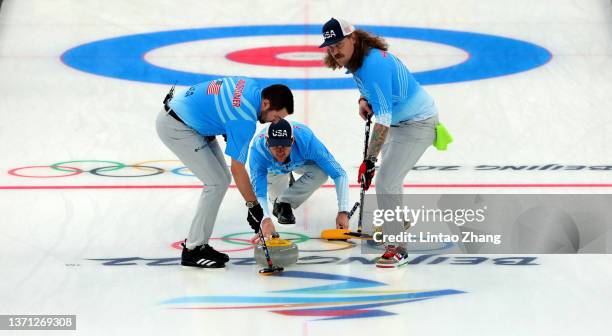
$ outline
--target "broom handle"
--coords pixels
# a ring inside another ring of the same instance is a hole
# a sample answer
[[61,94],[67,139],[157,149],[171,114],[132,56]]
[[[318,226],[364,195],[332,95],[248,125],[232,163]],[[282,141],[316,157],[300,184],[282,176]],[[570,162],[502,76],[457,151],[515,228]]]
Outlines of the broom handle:
[[[361,185],[360,198],[359,216],[358,223],[358,228],[357,232],[360,233],[362,232],[363,209],[364,205],[365,187],[365,182],[363,178],[360,182]],[[366,121],[365,130],[364,148],[363,159],[364,161],[366,158],[368,149],[371,121],[371,114]]]
[[265,238],[263,234],[261,227],[258,232],[264,253],[266,260],[267,263],[269,267],[272,267],[273,265],[265,240]]
[[359,207],[360,203],[361,202],[355,202],[354,206],[353,207],[348,214],[348,219],[350,220],[351,218],[354,214],[357,208]]

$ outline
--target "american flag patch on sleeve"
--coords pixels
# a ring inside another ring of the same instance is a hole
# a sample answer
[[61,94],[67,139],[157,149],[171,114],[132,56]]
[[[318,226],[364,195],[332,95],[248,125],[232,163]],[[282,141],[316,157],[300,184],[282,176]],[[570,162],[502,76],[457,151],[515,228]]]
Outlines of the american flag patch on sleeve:
[[207,88],[207,94],[209,95],[213,94],[215,95],[219,94],[220,90],[221,87],[223,82],[220,80],[214,80],[210,82]]

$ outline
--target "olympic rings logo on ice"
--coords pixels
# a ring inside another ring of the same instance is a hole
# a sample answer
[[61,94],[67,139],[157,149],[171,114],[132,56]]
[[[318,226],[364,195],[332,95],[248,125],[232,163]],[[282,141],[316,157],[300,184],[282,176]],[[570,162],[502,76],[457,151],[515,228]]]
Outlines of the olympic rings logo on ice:
[[[147,177],[162,174],[168,172],[182,176],[194,176],[188,168],[184,166],[172,167],[160,167],[150,164],[157,164],[162,165],[175,162],[180,163],[178,160],[156,160],[144,161],[132,164],[127,164],[115,161],[101,160],[72,160],[54,163],[50,165],[36,165],[19,167],[9,170],[7,173],[13,176],[25,178],[58,178],[69,177],[86,173],[97,176],[106,177],[124,178]],[[93,164],[98,165],[94,167],[89,167]],[[46,170],[46,172],[40,173],[41,170]]]

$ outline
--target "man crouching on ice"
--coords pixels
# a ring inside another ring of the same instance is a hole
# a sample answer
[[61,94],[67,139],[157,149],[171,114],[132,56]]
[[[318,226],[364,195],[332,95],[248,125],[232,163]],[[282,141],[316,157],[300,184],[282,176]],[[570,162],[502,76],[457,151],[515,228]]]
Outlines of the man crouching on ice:
[[[349,204],[348,199],[349,187],[346,173],[327,149],[314,134],[310,128],[303,124],[295,122],[290,123],[285,120],[281,120],[276,123],[270,125],[255,137],[251,146],[249,162],[251,181],[258,201],[262,206],[264,213],[263,226],[272,225],[268,204],[268,189],[270,189],[269,199],[273,204],[273,214],[281,225],[295,225],[295,219],[292,209],[296,209],[307,199],[330,177],[334,180],[338,205],[338,211],[336,219],[336,229],[348,229],[349,220],[348,216]],[[303,175],[293,182],[291,171]],[[251,241],[256,242],[260,239],[256,235]]]

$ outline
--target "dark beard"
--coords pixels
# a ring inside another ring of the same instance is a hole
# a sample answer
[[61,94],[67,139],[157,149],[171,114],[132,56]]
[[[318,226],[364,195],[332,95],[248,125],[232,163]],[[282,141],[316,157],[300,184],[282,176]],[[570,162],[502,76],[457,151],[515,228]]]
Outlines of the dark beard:
[[261,124],[265,124],[267,122],[263,119],[264,113],[266,114],[272,109],[270,108],[266,109],[265,111],[261,111],[260,115],[258,119],[258,120]]

